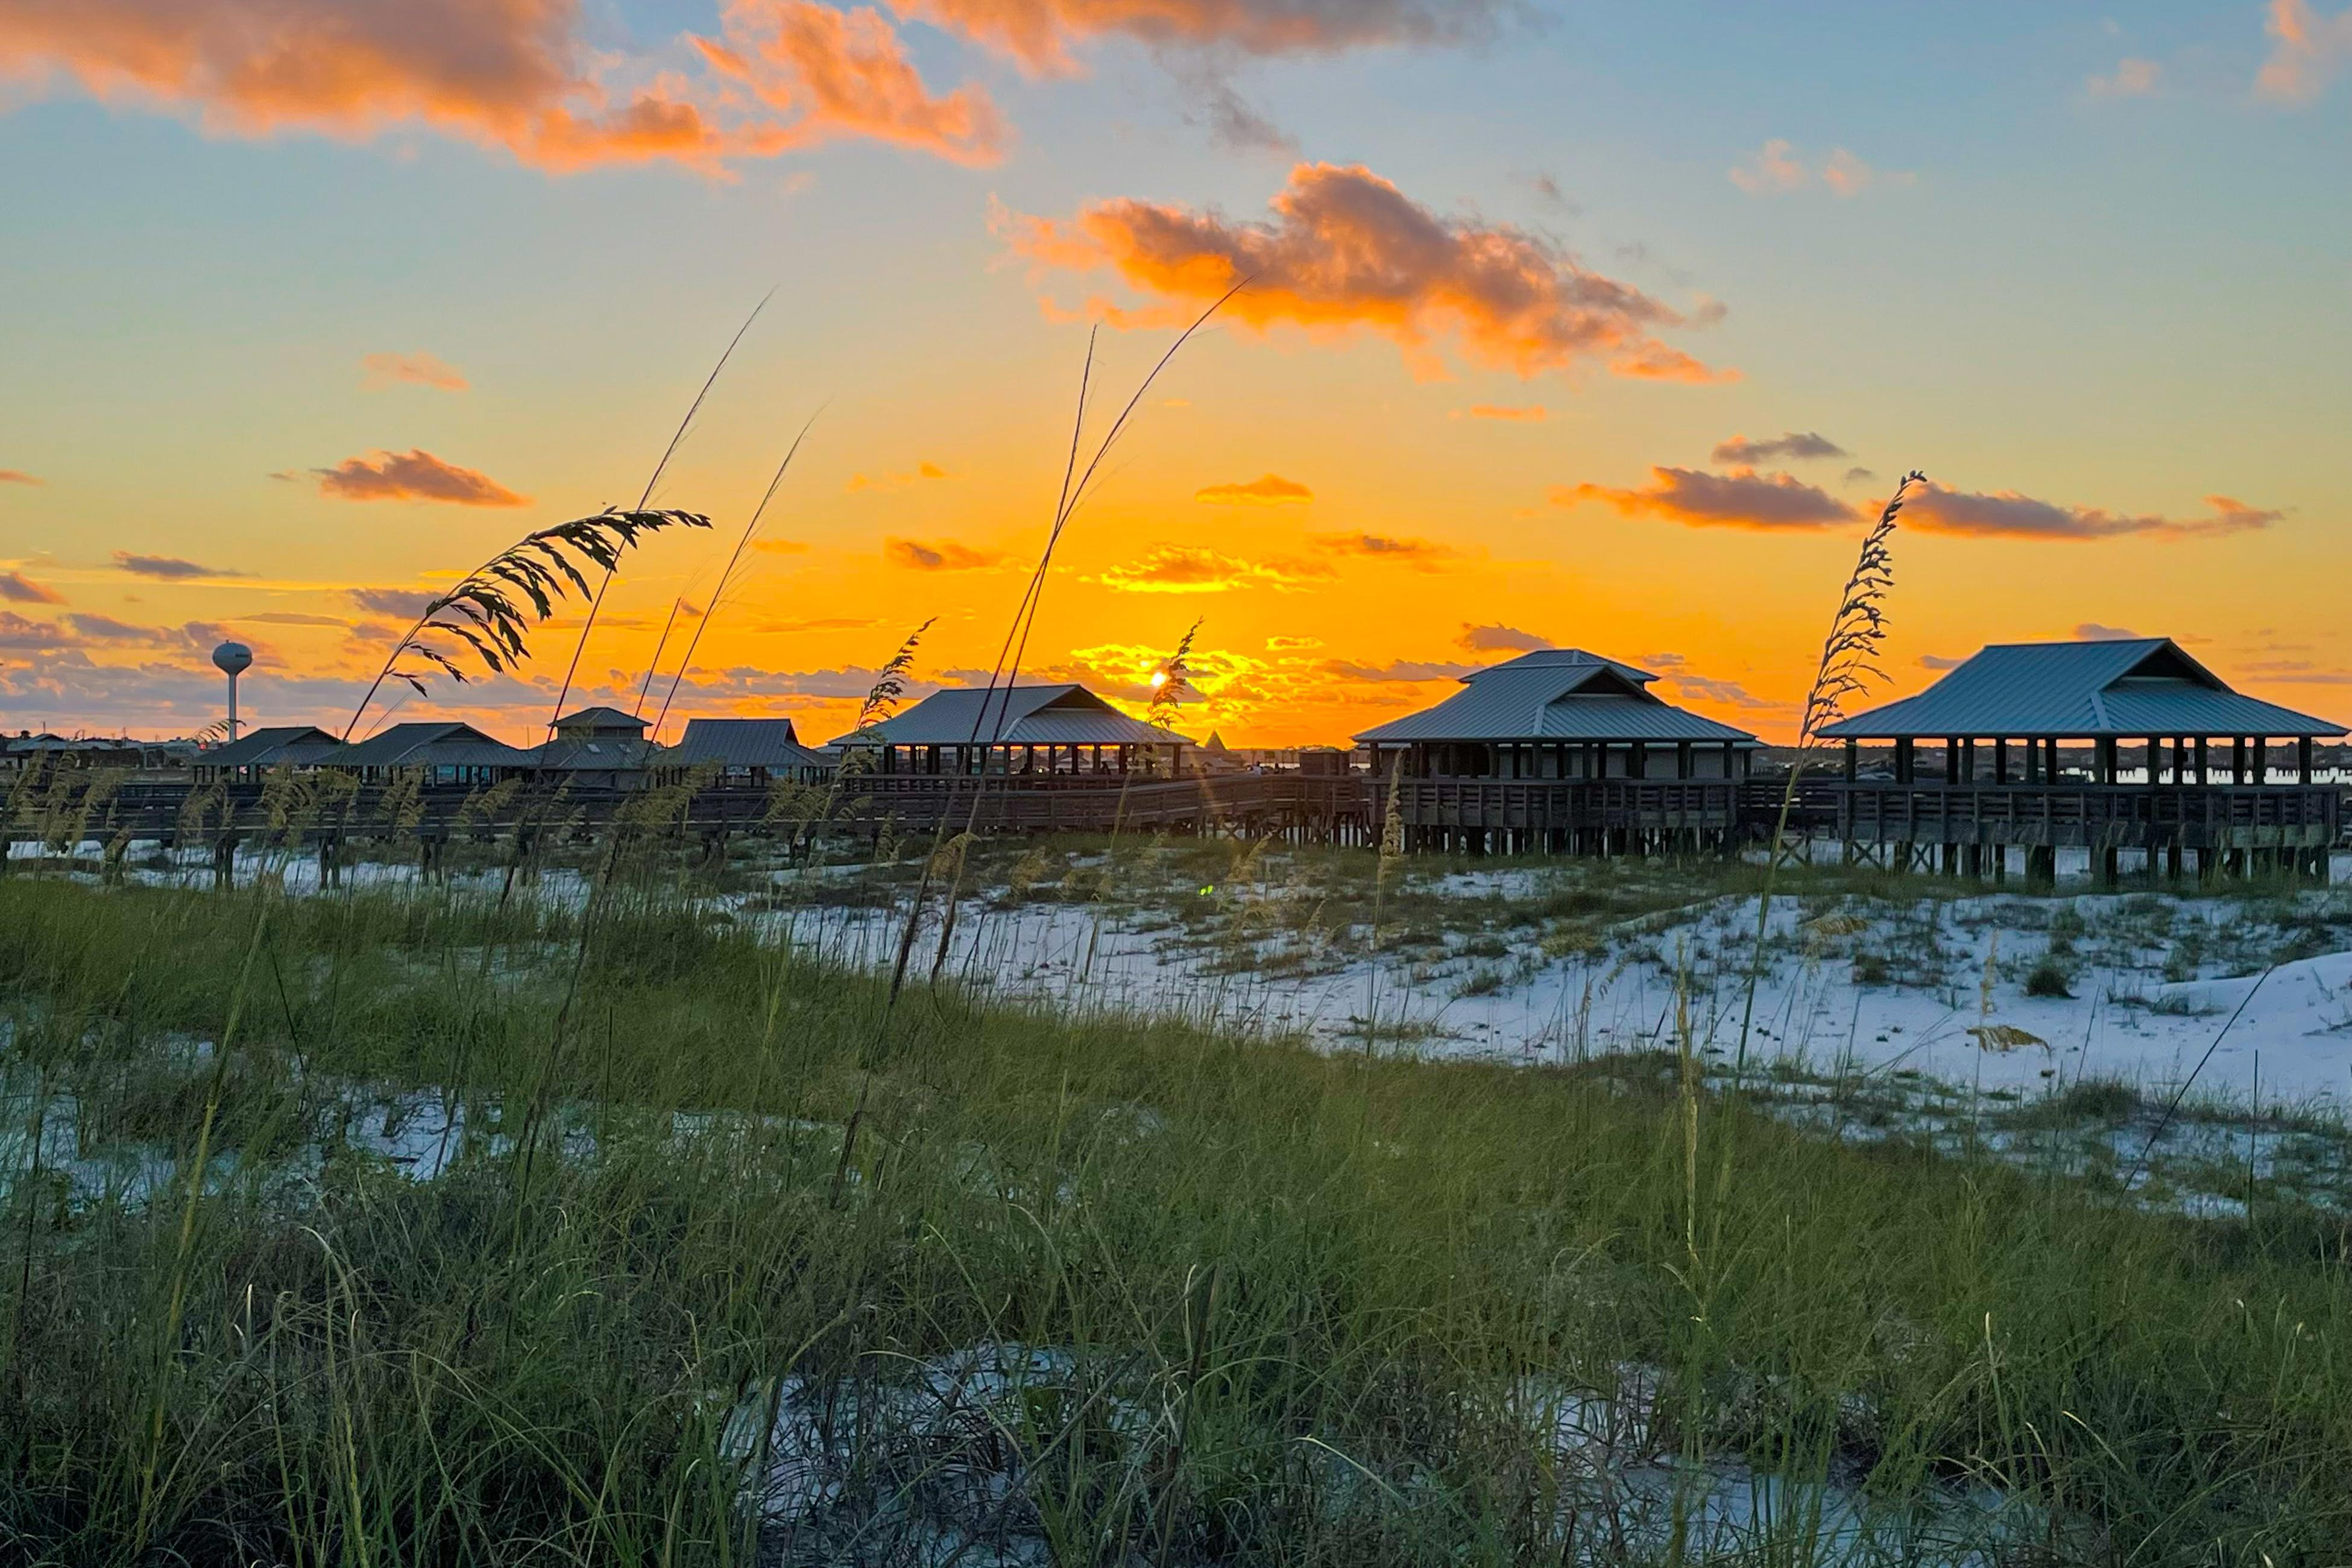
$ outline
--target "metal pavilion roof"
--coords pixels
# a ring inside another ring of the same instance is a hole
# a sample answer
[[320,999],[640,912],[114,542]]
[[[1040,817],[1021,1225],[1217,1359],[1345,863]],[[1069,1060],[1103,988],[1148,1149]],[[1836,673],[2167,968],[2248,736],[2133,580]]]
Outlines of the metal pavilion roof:
[[201,766],[218,768],[263,768],[314,762],[341,749],[343,741],[331,732],[313,726],[263,727],[249,731],[234,741],[200,753],[196,760]]
[[596,706],[579,710],[557,719],[553,727],[559,734],[569,731],[621,732],[642,734],[647,727],[647,722],[637,716],[607,706]]
[[1953,669],[1923,693],[1823,727],[1825,737],[1862,739],[1979,737],[2084,738],[2106,737],[2335,736],[2347,727],[2238,694],[2168,638],[1990,645]]
[[1473,742],[1583,741],[1711,742],[1759,746],[1754,735],[1665,703],[1645,688],[1658,677],[1629,665],[1575,649],[1538,651],[1461,677],[1464,689],[1426,710],[1379,726],[1353,737],[1367,743],[1432,741]]
[[1088,746],[1194,744],[1188,738],[1126,716],[1080,685],[1060,684],[981,689],[951,689],[935,693],[897,716],[836,740],[838,746],[1082,745]]
[[528,768],[537,760],[534,753],[512,747],[469,726],[459,722],[412,722],[392,726],[363,741],[338,749],[329,760],[338,768],[393,768],[418,766],[475,766]]
[[764,768],[772,771],[804,768],[830,769],[835,764],[825,754],[799,743],[793,721],[788,717],[761,718],[696,718],[689,721],[678,744],[664,750],[659,760],[665,765],[690,767],[713,763],[730,768]]

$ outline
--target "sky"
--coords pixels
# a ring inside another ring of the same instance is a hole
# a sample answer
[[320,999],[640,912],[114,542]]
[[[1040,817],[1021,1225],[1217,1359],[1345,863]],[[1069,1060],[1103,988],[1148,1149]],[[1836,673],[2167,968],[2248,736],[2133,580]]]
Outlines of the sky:
[[[467,718],[520,744],[542,734],[577,645],[571,696],[656,715],[791,715],[814,741],[845,730],[881,664],[921,625],[915,687],[986,678],[1051,528],[1091,343],[1087,452],[1191,320],[1243,283],[1144,391],[1056,549],[1020,668],[1135,706],[1194,624],[1181,728],[1244,747],[1330,742],[1443,698],[1465,672],[1539,645],[1580,646],[1656,672],[1658,695],[1778,740],[1790,737],[1861,533],[1903,472],[1927,475],[1898,530],[1881,696],[1905,695],[1988,642],[2169,634],[2237,686],[2303,711],[2352,717],[2352,10],[2317,0],[1749,5],[1685,0],[0,0],[0,730],[188,735],[221,716],[215,642],[249,643],[248,724]],[[577,595],[533,632],[521,666],[362,697],[424,603],[530,531],[637,499],[704,377],[764,298],[654,495],[714,524],[652,538],[625,558],[584,643]],[[731,577],[726,560],[803,428],[807,432]]]

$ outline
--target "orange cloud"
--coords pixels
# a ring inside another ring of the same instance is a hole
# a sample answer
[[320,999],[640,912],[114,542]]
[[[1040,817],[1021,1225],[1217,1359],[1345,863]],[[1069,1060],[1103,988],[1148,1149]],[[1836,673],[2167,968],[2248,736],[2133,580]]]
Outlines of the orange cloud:
[[980,570],[998,565],[1003,559],[1002,553],[978,550],[953,541],[927,542],[895,538],[885,540],[885,558],[894,565],[921,570]]
[[1520,423],[1540,423],[1549,419],[1549,410],[1542,404],[1517,406],[1481,403],[1453,412],[1452,417]]
[[1161,545],[1135,560],[1107,569],[1092,580],[1118,591],[1187,594],[1221,592],[1248,587],[1295,588],[1305,579],[1332,576],[1329,567],[1309,562],[1260,562],[1230,556],[1206,547]]
[[[582,38],[580,0],[473,0],[429,5],[399,0],[0,0],[0,70],[65,80],[106,101],[188,112],[212,133],[256,138],[295,130],[358,141],[410,126],[507,151],[523,163],[555,172],[660,161],[716,173],[730,160],[770,157],[836,136],[876,136],[970,162],[992,157],[1002,132],[992,107],[975,88],[935,99],[923,89],[887,23],[869,7],[845,13],[804,0],[731,0],[722,16],[722,40],[697,39],[712,76],[699,80],[590,49]],[[608,78],[651,78],[635,88]]]
[[1069,71],[1076,68],[1069,50],[1085,38],[1117,33],[1159,46],[1224,47],[1253,54],[1327,53],[1355,47],[1399,43],[1451,42],[1479,35],[1507,8],[1501,0],[890,0],[895,12],[961,34],[1013,57],[1032,71]]
[[1851,198],[1877,183],[1902,185],[1912,184],[1916,177],[1909,172],[1878,170],[1844,147],[1834,148],[1819,164],[1808,163],[1785,138],[1768,140],[1759,150],[1727,172],[1733,183],[1752,194],[1783,193],[1803,189],[1818,182],[1838,196]]
[[1588,359],[1606,360],[1622,374],[1693,379],[1709,374],[1705,367],[1654,340],[1653,330],[1683,322],[1677,312],[1633,287],[1585,269],[1553,243],[1507,226],[1443,218],[1364,167],[1316,163],[1296,166],[1265,222],[1235,222],[1215,213],[1123,198],[1092,204],[1066,222],[998,213],[997,232],[1041,271],[1113,271],[1136,289],[1164,302],[1159,310],[1106,312],[1115,325],[1157,325],[1196,309],[1247,278],[1249,285],[1224,308],[1226,317],[1262,330],[1284,324],[1324,335],[1369,329],[1397,341],[1418,374],[1444,374],[1433,345],[1449,340],[1469,360],[1530,377]]
[[2263,528],[2283,519],[2283,510],[2260,509],[2221,494],[2202,498],[2213,515],[2210,517],[2177,519],[2156,515],[2120,514],[2102,508],[2051,503],[2011,491],[1987,493],[1957,492],[1930,483],[1904,513],[1905,522],[1924,531],[1964,535],[2084,540],[2138,534],[2174,538],[2225,535]]
[[943,96],[932,96],[888,22],[869,6],[845,12],[804,0],[727,0],[723,12],[724,41],[693,39],[705,59],[721,78],[741,84],[770,108],[796,115],[808,138],[858,136],[906,144],[961,163],[982,164],[998,162],[1008,139],[1007,126],[982,88],[969,84]]
[[807,553],[811,547],[806,542],[788,539],[755,539],[751,548],[757,552],[779,555],[795,555]]
[[16,570],[0,571],[0,601],[20,603],[47,604],[54,605],[65,602],[63,596],[52,589],[26,578]]
[[12,484],[37,487],[46,482],[36,476],[21,471],[11,469],[0,469],[0,484]]
[[1726,476],[1669,466],[1654,466],[1648,486],[1622,489],[1587,484],[1556,488],[1550,497],[1555,504],[1570,507],[1591,500],[1605,503],[1628,517],[1647,517],[1700,527],[1729,527],[1767,530],[1822,528],[1853,522],[1860,516],[1852,507],[1784,473],[1763,476],[1745,468]]
[[2301,104],[2316,100],[2352,59],[2352,6],[2331,16],[2320,16],[2306,0],[2270,0],[2265,26],[2273,42],[2273,51],[2257,75],[2256,90],[2259,95],[2282,103]]
[[1252,481],[1223,483],[1203,487],[1195,492],[1194,499],[1201,504],[1222,505],[1277,505],[1307,503],[1314,498],[1314,491],[1304,484],[1270,473]]
[[926,481],[946,480],[955,476],[939,464],[924,460],[911,473],[887,474],[877,479],[861,472],[854,475],[845,486],[846,492],[855,494],[869,490],[903,488]]
[[412,500],[475,507],[506,507],[530,505],[530,497],[516,493],[480,472],[451,464],[419,448],[402,455],[379,450],[370,455],[351,457],[331,467],[313,469],[320,494],[351,501]]
[[385,352],[362,356],[363,387],[376,391],[398,382],[415,383],[451,392],[467,391],[469,382],[458,370],[429,353],[406,354]]

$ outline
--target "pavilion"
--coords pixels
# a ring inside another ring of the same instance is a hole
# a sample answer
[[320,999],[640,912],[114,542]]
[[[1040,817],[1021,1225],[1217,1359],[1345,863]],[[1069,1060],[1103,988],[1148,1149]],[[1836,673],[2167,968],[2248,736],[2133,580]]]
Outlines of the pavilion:
[[1754,735],[1667,703],[1649,690],[1659,677],[1634,666],[1577,649],[1546,649],[1461,677],[1462,689],[1428,709],[1376,727],[1354,737],[1367,749],[1375,789],[1398,779],[1409,837],[1430,847],[1613,850],[1664,846],[1698,833],[1728,844],[1738,826],[1738,793],[1760,743]]
[[1185,772],[1191,739],[1129,716],[1081,685],[1056,684],[942,690],[926,697],[900,715],[839,738],[833,744],[845,753],[864,752],[873,759],[870,772],[885,776],[1003,776],[1041,780],[1055,777],[1117,777],[1131,773],[1172,778]]
[[[1922,851],[1940,846],[1947,869],[2005,870],[2007,846],[2025,846],[2029,875],[2052,875],[2057,847],[2086,848],[2102,877],[2114,876],[2120,848],[2139,850],[2178,873],[2184,852],[2227,857],[2305,865],[2334,841],[2341,812],[2340,789],[2315,780],[2314,742],[2344,734],[2346,727],[2241,694],[2166,637],[1987,646],[1918,695],[1825,727],[1822,735],[1846,745],[1840,831],[1850,851],[1883,845],[1906,868]],[[1876,782],[1858,779],[1858,749],[1864,740],[1893,743],[1893,778]],[[2089,746],[2088,768],[2069,768],[2060,747]],[[1942,752],[1940,769],[1921,770],[1921,744]]]

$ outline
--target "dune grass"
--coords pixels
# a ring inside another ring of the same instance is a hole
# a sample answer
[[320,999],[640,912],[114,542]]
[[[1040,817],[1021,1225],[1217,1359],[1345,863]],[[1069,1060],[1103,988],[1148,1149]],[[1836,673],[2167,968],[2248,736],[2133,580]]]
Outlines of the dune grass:
[[[2270,1215],[2258,1228],[2147,1214],[2047,1175],[1810,1135],[1706,1093],[1673,1059],[1548,1070],[1330,1056],[1192,1030],[980,1005],[950,989],[916,990],[886,1014],[887,982],[785,955],[757,928],[646,885],[616,891],[593,930],[553,905],[446,888],[302,898],[1,880],[0,1561],[44,1563],[1475,1563],[1714,1560],[1675,1502],[1666,1532],[1627,1543],[1540,1431],[1540,1391],[1650,1392],[1650,1448],[1685,1464],[1840,1481],[1860,1497],[1997,1490],[2029,1521],[1969,1562],[2321,1563],[2352,1537],[2347,1235],[2321,1218]],[[890,1391],[1008,1346],[1055,1372],[950,1433],[898,1419]],[[748,1504],[780,1455],[774,1416],[817,1406],[836,1475],[792,1510]],[[374,1120],[423,1101],[463,1112],[433,1180],[384,1157]],[[107,1145],[146,1151],[148,1180],[92,1194],[75,1167]],[[1825,1561],[1801,1521],[1764,1521],[1748,1561]],[[841,1127],[870,1072],[865,1136],[836,1197]]]

